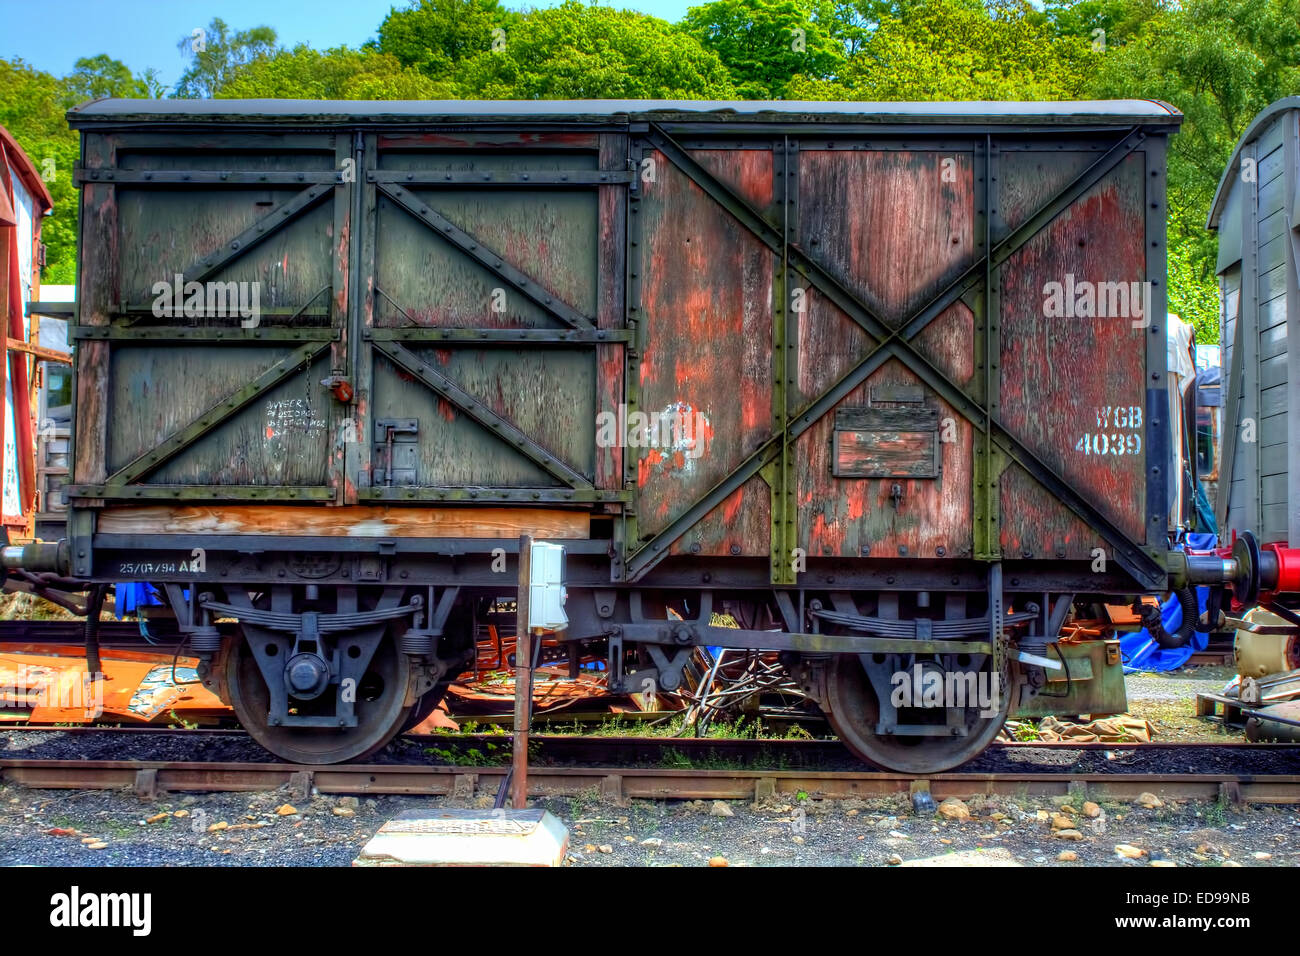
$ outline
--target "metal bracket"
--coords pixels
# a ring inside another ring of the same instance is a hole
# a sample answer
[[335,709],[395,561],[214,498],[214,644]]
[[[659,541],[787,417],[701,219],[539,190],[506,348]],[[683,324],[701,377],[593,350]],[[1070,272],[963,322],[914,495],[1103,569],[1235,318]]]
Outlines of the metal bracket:
[[374,481],[377,485],[414,485],[416,481],[419,444],[419,431],[418,418],[387,418],[374,421],[374,438],[373,465]]

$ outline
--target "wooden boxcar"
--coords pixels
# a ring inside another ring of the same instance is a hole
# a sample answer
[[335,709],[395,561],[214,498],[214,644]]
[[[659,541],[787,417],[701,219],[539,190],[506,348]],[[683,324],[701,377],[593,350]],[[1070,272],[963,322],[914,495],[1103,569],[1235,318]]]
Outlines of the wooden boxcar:
[[[1015,706],[1067,692],[1069,712],[1104,711],[1088,693],[1118,661],[1110,651],[1063,672],[1056,637],[1071,610],[1187,583],[1187,567],[1168,557],[1165,386],[1165,148],[1182,117],[1159,102],[903,104],[832,103],[108,101],[71,112],[83,149],[73,468],[66,542],[26,554],[90,581],[150,580],[166,590],[207,678],[269,749],[294,760],[342,760],[375,750],[439,693],[485,601],[511,593],[520,532],[566,545],[570,642],[606,648],[613,687],[678,687],[690,645],[775,649],[858,754],[896,769],[943,769],[980,752]],[[893,693],[900,675],[992,684],[992,703],[901,701]]]
[[1300,346],[1289,337],[1300,325],[1300,145],[1300,96],[1278,101],[1257,116],[1243,135],[1225,171],[1210,212],[1209,227],[1219,233],[1217,266],[1221,287],[1225,419],[1217,515],[1224,534],[1251,530],[1264,542],[1300,546],[1300,443],[1293,441],[1295,423],[1300,421]]
[[1300,328],[1300,96],[1277,101],[1261,112],[1244,132],[1224,172],[1211,209],[1208,226],[1218,233],[1217,271],[1221,282],[1224,411],[1217,515],[1221,537],[1230,541],[1234,556],[1254,570],[1240,579],[1233,591],[1241,606],[1265,605],[1275,612],[1252,637],[1239,629],[1236,649],[1243,673],[1259,674],[1258,661],[1269,660],[1266,672],[1290,670],[1300,665],[1300,619],[1293,610],[1300,598],[1300,447],[1293,434],[1300,417],[1300,348],[1292,334]]

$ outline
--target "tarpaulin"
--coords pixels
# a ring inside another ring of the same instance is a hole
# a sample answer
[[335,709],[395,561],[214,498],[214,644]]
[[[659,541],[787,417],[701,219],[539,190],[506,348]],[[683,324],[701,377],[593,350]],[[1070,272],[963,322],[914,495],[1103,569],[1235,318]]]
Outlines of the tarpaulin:
[[[1194,631],[1192,637],[1182,648],[1172,649],[1161,648],[1145,628],[1137,632],[1120,635],[1120,642],[1124,673],[1139,671],[1171,671],[1183,666],[1194,653],[1204,650],[1208,643],[1208,634]],[[1182,610],[1176,597],[1172,594],[1161,606],[1162,625],[1167,632],[1174,633],[1182,624]],[[1206,550],[1216,547],[1217,539],[1215,535],[1188,533],[1179,549]],[[1199,612],[1205,612],[1209,592],[1208,588],[1198,586],[1196,590]]]

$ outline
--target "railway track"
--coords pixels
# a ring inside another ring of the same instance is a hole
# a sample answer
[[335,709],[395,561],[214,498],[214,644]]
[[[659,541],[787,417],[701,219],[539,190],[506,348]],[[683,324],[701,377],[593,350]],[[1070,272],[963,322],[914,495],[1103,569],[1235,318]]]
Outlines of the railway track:
[[[612,761],[633,762],[662,759],[666,751],[679,751],[684,757],[701,756],[738,759],[795,759],[809,764],[850,758],[838,740],[754,738],[631,736],[597,736],[532,734],[529,739],[542,757],[555,760]],[[985,752],[1042,751],[1156,751],[1192,754],[1206,752],[1271,752],[1295,755],[1300,760],[1300,743],[1231,741],[1207,743],[1196,741],[1103,742],[1089,741],[1029,741],[994,741]],[[247,732],[237,726],[184,728],[153,725],[99,726],[93,725],[61,726],[26,724],[0,727],[0,734],[95,736],[157,737],[161,739],[246,738]],[[510,734],[479,734],[402,734],[397,740],[414,745],[433,746],[463,753],[490,744],[509,749]]]
[[[1039,797],[1085,794],[1093,799],[1130,799],[1147,791],[1169,798],[1223,800],[1248,803],[1300,803],[1300,771],[1300,744],[1273,744],[1166,742],[1140,744],[999,742],[965,770],[927,775],[878,772],[857,763],[837,741],[538,736],[530,749],[529,783],[531,796],[571,796],[598,790],[604,799],[742,799],[803,792],[815,798],[876,797],[905,792],[924,779],[936,800],[980,794]],[[34,746],[0,757],[0,779],[12,784],[41,789],[134,789],[144,797],[167,791],[255,791],[288,786],[301,793],[420,794],[468,799],[495,792],[507,768],[510,738],[502,735],[409,736],[382,753],[382,762],[320,766],[263,762],[264,753],[238,730],[74,728],[6,728],[2,733],[35,737]],[[172,756],[182,752],[187,759],[148,759],[163,739]],[[193,744],[208,760],[189,759],[188,744]],[[41,733],[58,735],[47,749]]]
[[[923,780],[935,800],[986,795],[1129,800],[1150,791],[1165,799],[1225,800],[1235,803],[1300,804],[1300,774],[1092,774],[1063,769],[1059,772],[994,773],[952,772],[925,776],[866,771],[754,770],[713,770],[658,768],[538,767],[529,769],[530,797],[578,796],[598,790],[603,800],[618,803],[631,799],[760,799],[801,792],[815,799],[870,798],[910,792]],[[430,795],[466,799],[495,793],[507,768],[489,767],[366,764],[308,767],[295,764],[12,759],[0,759],[0,776],[8,783],[36,789],[134,789],[141,797],[152,798],[163,792],[212,792],[255,791],[288,787],[297,793]]]

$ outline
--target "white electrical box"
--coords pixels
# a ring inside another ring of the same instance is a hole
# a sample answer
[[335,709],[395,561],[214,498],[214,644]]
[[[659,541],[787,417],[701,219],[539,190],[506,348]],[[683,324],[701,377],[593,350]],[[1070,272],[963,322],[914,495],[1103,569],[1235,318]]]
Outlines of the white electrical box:
[[564,608],[567,597],[567,591],[564,585],[564,561],[565,549],[559,545],[542,542],[532,542],[531,549],[529,611],[529,628],[556,631],[567,629],[568,620]]

